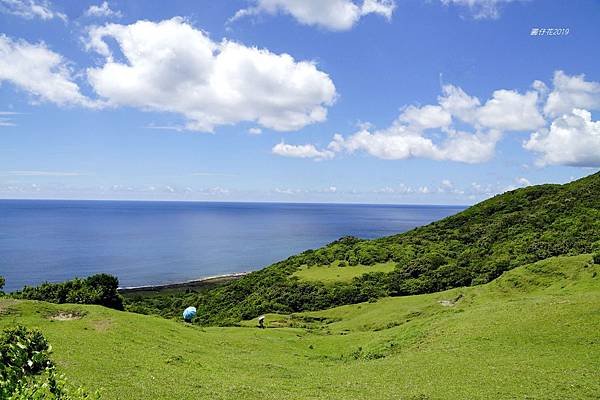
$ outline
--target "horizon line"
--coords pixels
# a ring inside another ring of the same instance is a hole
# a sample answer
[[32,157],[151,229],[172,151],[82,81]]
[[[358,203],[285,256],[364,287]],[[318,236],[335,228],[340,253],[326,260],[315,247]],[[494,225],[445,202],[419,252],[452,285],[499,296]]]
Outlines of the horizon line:
[[453,204],[431,203],[374,203],[352,202],[329,202],[307,201],[276,201],[262,200],[258,201],[248,200],[191,200],[169,199],[97,199],[83,198],[79,199],[69,198],[0,198],[0,201],[62,201],[85,202],[140,202],[157,203],[161,202],[166,203],[223,203],[246,204],[303,204],[326,205],[361,205],[384,206],[423,206],[446,207],[462,207],[466,208],[474,205],[478,203],[468,204]]

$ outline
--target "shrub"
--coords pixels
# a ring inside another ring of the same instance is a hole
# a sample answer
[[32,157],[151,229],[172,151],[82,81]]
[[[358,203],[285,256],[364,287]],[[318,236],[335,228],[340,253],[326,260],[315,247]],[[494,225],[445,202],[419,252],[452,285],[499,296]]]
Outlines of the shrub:
[[40,331],[34,330],[29,330],[23,326],[19,325],[15,327],[6,329],[0,339],[0,359],[4,367],[16,372],[18,376],[38,373],[51,364],[48,355],[49,355],[50,347]]
[[0,276],[0,292],[1,292],[5,284],[5,278],[2,276]]
[[593,257],[593,262],[596,264],[600,264],[600,252],[595,252],[597,253],[594,253],[592,257]]
[[6,329],[0,337],[0,398],[10,400],[39,400],[43,399],[66,400],[96,399],[100,398],[97,393],[90,395],[84,389],[71,386],[63,375],[58,375],[49,357],[51,350],[50,346],[40,331],[27,329],[23,326],[19,325],[15,327]]
[[61,304],[63,303],[92,304],[100,305],[119,310],[123,310],[123,302],[122,298],[118,293],[118,279],[113,276],[105,274],[97,274],[84,279],[75,278],[75,279],[61,283],[45,283],[36,287],[25,286],[22,291],[16,292],[11,295],[15,298],[44,301]]

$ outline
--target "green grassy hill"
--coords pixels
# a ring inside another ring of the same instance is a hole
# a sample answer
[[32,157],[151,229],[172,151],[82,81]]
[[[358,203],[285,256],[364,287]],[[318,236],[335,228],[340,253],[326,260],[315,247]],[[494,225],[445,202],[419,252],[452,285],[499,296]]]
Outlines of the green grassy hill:
[[380,272],[392,272],[395,268],[395,262],[378,263],[373,265],[358,265],[354,266],[344,265],[340,265],[340,261],[336,261],[329,265],[304,266],[297,270],[293,275],[302,281],[327,283],[344,282],[349,282],[358,277],[367,273]]
[[[436,292],[451,288],[486,283],[508,270],[554,256],[582,254],[600,250],[600,172],[564,185],[543,185],[524,188],[502,194],[471,207],[458,214],[408,232],[375,240],[363,240],[351,237],[343,238],[316,250],[309,250],[247,275],[236,281],[203,293],[186,293],[152,298],[132,297],[127,299],[126,306],[129,310],[176,318],[187,305],[197,305],[203,317],[198,321],[206,325],[228,325],[269,312],[294,312],[320,310],[340,305],[358,303],[388,296],[400,296]],[[336,266],[341,264],[349,265],[347,270]]]
[[430,294],[384,298],[376,302],[348,305],[327,310],[287,315],[269,314],[267,320],[268,329],[257,329],[255,320],[244,321],[240,327],[200,327],[160,318],[112,310],[98,306],[62,305],[22,300],[0,299],[0,328],[20,323],[41,329],[54,347],[54,357],[60,369],[74,381],[91,389],[102,388],[105,399],[345,399],[594,399],[600,396],[600,265],[593,265],[589,255],[553,258],[514,269],[488,284]]

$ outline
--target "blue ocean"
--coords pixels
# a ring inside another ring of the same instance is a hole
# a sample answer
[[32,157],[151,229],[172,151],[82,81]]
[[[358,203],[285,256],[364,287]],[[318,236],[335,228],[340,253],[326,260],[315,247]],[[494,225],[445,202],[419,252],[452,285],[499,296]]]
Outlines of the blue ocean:
[[346,235],[368,238],[375,238],[406,231],[461,211],[464,207],[448,206],[258,203],[95,201],[0,200],[0,274],[6,278],[5,292],[46,281],[53,282],[104,272],[118,276],[121,286],[133,286],[179,282],[203,277],[258,269],[306,249],[319,247]]

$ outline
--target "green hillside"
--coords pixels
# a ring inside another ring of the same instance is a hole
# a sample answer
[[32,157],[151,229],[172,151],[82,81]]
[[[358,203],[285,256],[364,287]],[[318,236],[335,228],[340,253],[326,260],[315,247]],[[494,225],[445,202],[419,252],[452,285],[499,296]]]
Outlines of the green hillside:
[[358,277],[367,273],[378,272],[392,272],[395,268],[395,262],[378,263],[373,265],[360,265],[350,266],[336,261],[328,265],[308,266],[304,266],[297,270],[293,275],[303,281],[328,283],[343,282],[349,282]]
[[594,399],[600,397],[600,265],[594,265],[590,255],[553,258],[511,270],[489,284],[429,294],[387,298],[374,302],[344,306],[322,311],[286,315],[268,314],[267,329],[257,329],[254,321],[244,321],[240,327],[199,327],[161,318],[113,310],[99,306],[61,305],[26,300],[0,299],[0,329],[20,323],[41,329],[55,349],[53,358],[70,379],[91,389],[103,388],[104,399],[345,399]]
[[[524,188],[502,194],[471,207],[458,214],[405,233],[375,240],[362,240],[351,237],[343,238],[319,249],[306,251],[218,288],[202,293],[188,293],[148,298],[142,296],[127,298],[126,308],[133,311],[170,317],[178,317],[183,307],[192,304],[198,307],[202,316],[199,323],[213,325],[236,324],[239,320],[252,318],[263,313],[274,312],[286,313],[326,309],[333,306],[363,302],[384,297],[431,293],[451,288],[486,283],[508,270],[554,256],[590,253],[600,246],[600,172],[564,185],[543,185]],[[394,267],[383,270],[367,267],[386,264]],[[349,270],[341,271],[340,264],[351,266]]]

